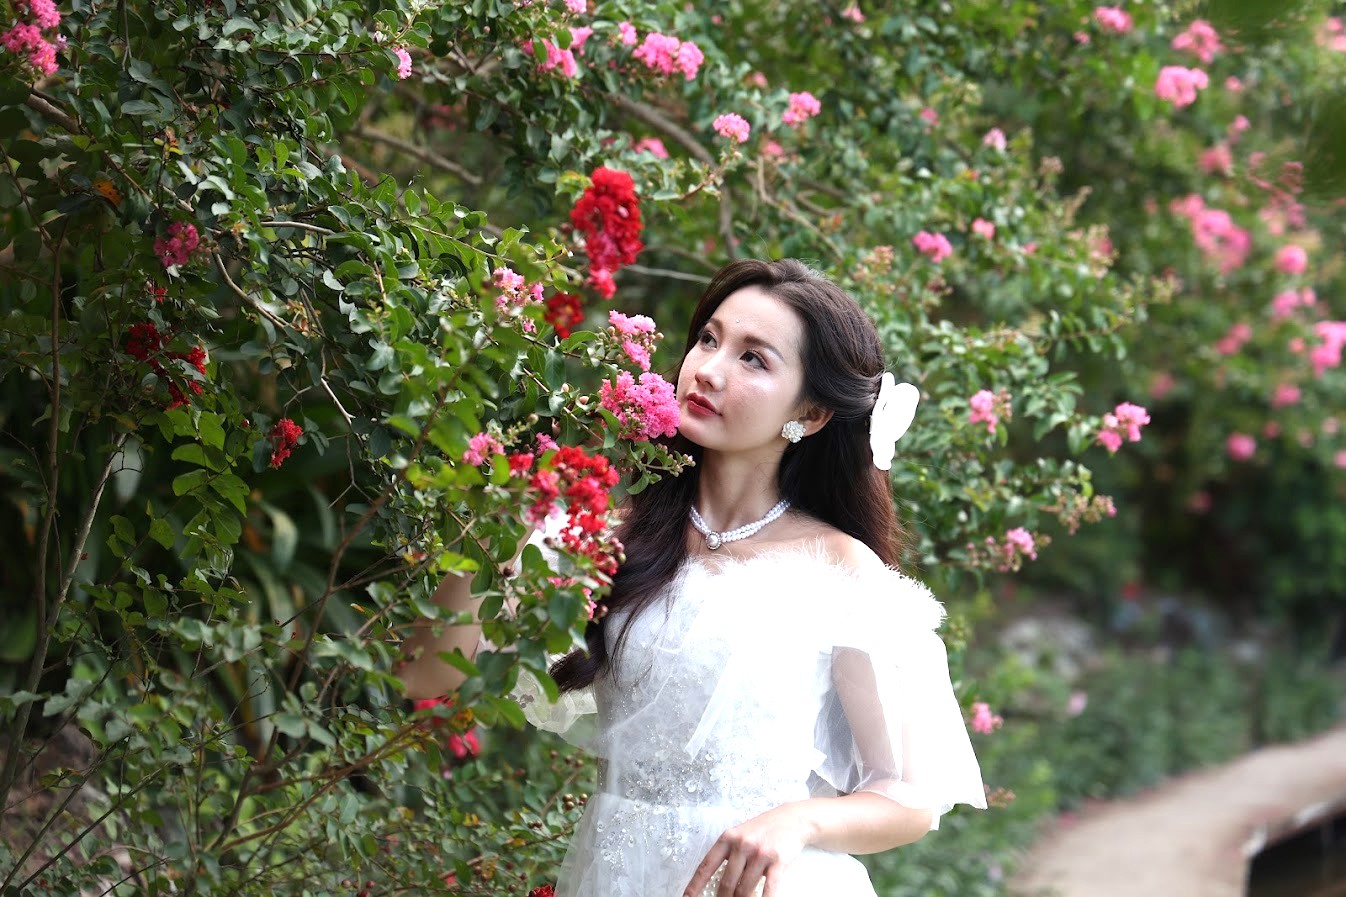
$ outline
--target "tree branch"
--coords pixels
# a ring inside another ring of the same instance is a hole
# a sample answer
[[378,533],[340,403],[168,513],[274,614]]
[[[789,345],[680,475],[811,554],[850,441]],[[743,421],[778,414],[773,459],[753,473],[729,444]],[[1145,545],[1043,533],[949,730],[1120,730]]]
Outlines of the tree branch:
[[76,120],[66,113],[58,109],[49,101],[31,92],[25,101],[27,106],[71,133],[79,133],[80,129]]
[[473,187],[480,186],[482,179],[458,163],[415,143],[368,126],[361,126],[351,131],[352,135],[392,147],[422,161],[453,174]]

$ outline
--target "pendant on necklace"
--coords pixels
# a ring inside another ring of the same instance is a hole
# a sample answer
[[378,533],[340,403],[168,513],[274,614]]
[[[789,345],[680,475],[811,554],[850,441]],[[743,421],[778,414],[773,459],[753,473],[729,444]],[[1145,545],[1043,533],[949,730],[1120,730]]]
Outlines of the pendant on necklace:
[[722,543],[720,535],[714,532],[710,532],[705,535],[705,540],[707,547],[711,550],[715,550],[719,548]]

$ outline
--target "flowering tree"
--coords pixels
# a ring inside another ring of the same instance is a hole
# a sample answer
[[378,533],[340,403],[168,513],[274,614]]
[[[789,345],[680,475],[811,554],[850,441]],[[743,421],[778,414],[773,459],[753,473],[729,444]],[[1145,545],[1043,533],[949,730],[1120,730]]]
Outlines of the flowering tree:
[[[485,894],[544,885],[579,804],[576,761],[510,732],[521,712],[505,695],[522,666],[544,676],[546,653],[566,648],[600,604],[620,549],[609,534],[613,491],[636,491],[688,463],[661,442],[678,424],[660,332],[680,333],[700,284],[725,260],[749,253],[813,259],[864,303],[880,326],[894,372],[921,388],[925,402],[891,472],[899,509],[912,535],[909,564],[947,586],[967,572],[1015,570],[1063,532],[1116,512],[1094,489],[1090,464],[1145,446],[1144,371],[1111,375],[1141,321],[1185,341],[1183,291],[1246,271],[1255,242],[1201,196],[1144,218],[1119,197],[1172,182],[1121,183],[1107,205],[1084,204],[1095,173],[1051,110],[1121,106],[1178,134],[1152,146],[1117,124],[1108,138],[1157,170],[1166,144],[1195,145],[1202,128],[1178,119],[1210,98],[1196,75],[1159,72],[1211,43],[1192,33],[1192,51],[1159,47],[1175,25],[1167,7],[1148,7],[1143,24],[1067,3],[1023,37],[1023,14],[961,9],[936,22],[913,3],[880,13],[738,0],[708,15],[668,2],[313,3],[160,5],[21,0],[6,7],[0,114],[3,295],[0,487],[32,568],[6,575],[8,610],[29,639],[10,645],[0,806],[44,784],[79,810],[40,806],[0,848],[2,884],[72,894],[96,885],[153,891],[179,880],[227,893],[416,889]],[[437,612],[427,599],[439,579],[450,571],[473,574],[486,636],[511,651],[454,660],[470,677],[451,702],[404,708],[394,665],[407,625]],[[517,578],[497,575],[527,529],[565,508],[559,571],[528,549]],[[78,728],[90,741],[89,762],[44,765],[41,737]],[[1284,385],[1326,390],[1342,346],[1330,327],[1302,347],[1325,376]],[[1312,245],[1274,261],[1303,315]],[[1267,101],[1323,48],[1306,47],[1247,90]],[[1026,102],[1043,74],[1085,100],[1057,105]],[[1112,236],[1132,215],[1140,244],[1119,274]],[[992,706],[978,700],[977,728],[997,726]],[[1146,77],[1114,81],[1119,59]],[[1041,55],[1054,40],[1075,52]]]

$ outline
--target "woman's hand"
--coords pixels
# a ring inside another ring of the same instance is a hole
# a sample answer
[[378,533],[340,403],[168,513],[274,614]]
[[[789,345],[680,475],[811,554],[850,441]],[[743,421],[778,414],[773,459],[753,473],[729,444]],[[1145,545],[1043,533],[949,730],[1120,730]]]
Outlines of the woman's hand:
[[813,836],[815,826],[806,802],[783,804],[724,832],[708,852],[684,892],[684,897],[700,897],[718,868],[725,866],[715,897],[752,897],[764,877],[766,883],[760,897],[773,897],[780,878],[788,866],[798,858]]

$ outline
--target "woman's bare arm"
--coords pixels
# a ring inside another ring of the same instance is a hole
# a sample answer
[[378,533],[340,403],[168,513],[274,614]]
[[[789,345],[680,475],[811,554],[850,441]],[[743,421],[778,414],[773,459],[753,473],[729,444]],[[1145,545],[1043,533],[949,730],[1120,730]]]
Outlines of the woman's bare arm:
[[[471,594],[472,574],[449,573],[433,594],[431,600],[437,606],[453,615],[468,612],[474,622],[462,624],[444,623],[437,626],[427,618],[416,622],[411,635],[402,644],[403,664],[398,672],[405,685],[407,698],[417,700],[438,697],[456,691],[466,678],[462,672],[440,659],[440,653],[453,653],[456,649],[469,659],[475,658],[481,638],[481,627],[477,619],[481,598]],[[515,568],[531,533],[531,529],[519,543],[519,548],[510,564],[502,568],[502,573]]]

